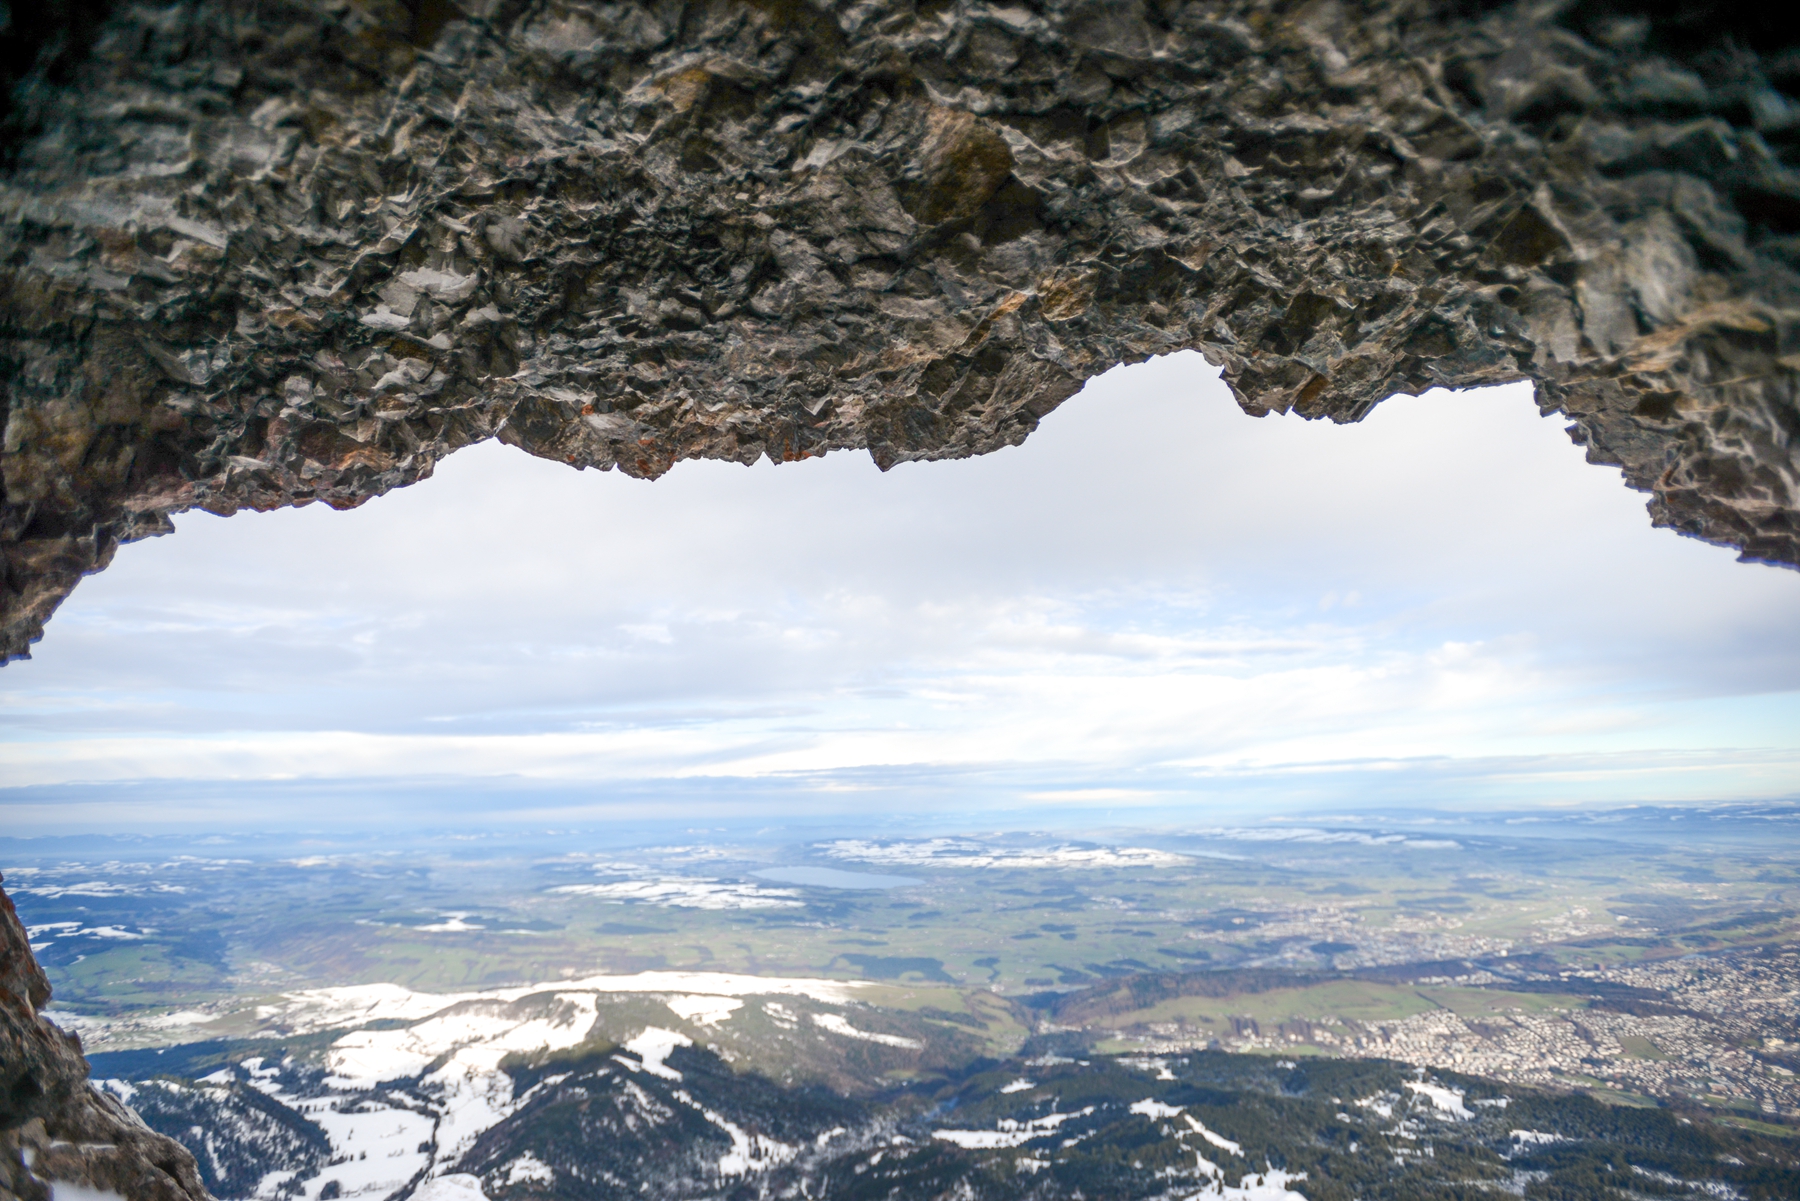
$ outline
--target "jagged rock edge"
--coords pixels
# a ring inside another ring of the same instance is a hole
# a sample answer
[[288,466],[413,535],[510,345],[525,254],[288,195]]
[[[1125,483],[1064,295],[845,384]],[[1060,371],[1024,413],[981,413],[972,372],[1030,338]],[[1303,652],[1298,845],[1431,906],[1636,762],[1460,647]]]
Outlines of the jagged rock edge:
[[1795,239],[1793,49],[1695,36],[1623,5],[1443,7],[1426,4],[1046,4],[1041,9],[777,4],[438,6],[268,0],[117,11],[77,66],[28,77],[15,94],[18,147],[0,193],[5,261],[0,348],[10,360],[1,518],[0,655],[21,656],[59,600],[124,541],[168,531],[171,512],[359,502],[427,475],[441,455],[491,435],[546,457],[654,477],[682,457],[790,459],[865,446],[882,466],[1016,445],[1085,379],[1117,363],[1194,347],[1218,364],[1246,409],[1357,421],[1387,394],[1530,378],[1590,453],[1651,494],[1652,520],[1769,563],[1800,564]]

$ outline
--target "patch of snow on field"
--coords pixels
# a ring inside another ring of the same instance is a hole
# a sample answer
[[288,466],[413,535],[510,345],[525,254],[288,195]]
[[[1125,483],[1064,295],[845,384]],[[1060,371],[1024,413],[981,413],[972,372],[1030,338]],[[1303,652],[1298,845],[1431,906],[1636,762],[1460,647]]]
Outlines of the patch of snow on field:
[[753,884],[724,881],[701,877],[664,877],[659,879],[619,881],[597,884],[561,885],[548,890],[553,893],[590,897],[620,903],[634,903],[708,910],[731,910],[804,906],[793,889],[775,889]]
[[1191,1115],[1182,1115],[1191,1128],[1212,1146],[1238,1156],[1242,1156],[1241,1144],[1226,1138],[1210,1129]]
[[1122,1065],[1146,1072],[1152,1072],[1156,1080],[1173,1081],[1177,1078],[1169,1069],[1167,1059],[1159,1057],[1122,1057],[1117,1061]]
[[890,842],[844,839],[818,845],[818,849],[832,858],[895,865],[982,868],[1094,868],[1171,866],[1188,862],[1188,856],[1146,848],[1091,847],[1066,844],[1034,849],[997,848],[966,839],[936,838]]
[[293,1170],[276,1170],[264,1174],[253,1191],[252,1196],[253,1201],[274,1201],[287,1195],[285,1188],[299,1173]]
[[[1133,1103],[1128,1111],[1154,1120],[1181,1116],[1193,1132],[1198,1134],[1210,1145],[1234,1155],[1242,1156],[1241,1144],[1212,1131],[1196,1118],[1184,1112],[1184,1107],[1169,1105],[1149,1098]],[[1202,1171],[1217,1176],[1220,1170],[1202,1157],[1198,1157]]]
[[812,1014],[812,1021],[825,1030],[842,1036],[899,1048],[918,1050],[924,1045],[918,1040],[905,1037],[863,1031],[853,1027],[841,1016],[833,1014],[816,1014]]
[[460,1174],[448,1174],[423,1183],[412,1195],[413,1201],[487,1201],[478,1180],[474,1175]]
[[665,1004],[682,1019],[701,1025],[713,1025],[726,1020],[744,1004],[743,999],[713,995],[687,994],[666,998]]
[[1182,1113],[1182,1107],[1169,1105],[1150,1099],[1146,1099],[1133,1103],[1129,1108],[1129,1112],[1142,1115],[1154,1119],[1173,1117]]
[[1025,1078],[1018,1078],[997,1090],[1002,1094],[1009,1094],[1030,1089],[1036,1086],[1036,1082]]
[[1096,1107],[1090,1106],[1072,1113],[1054,1113],[1022,1122],[1012,1119],[999,1119],[996,1130],[937,1130],[932,1132],[934,1137],[967,1149],[992,1149],[1016,1147],[1033,1140],[1053,1134],[1060,1126],[1069,1120],[1092,1115]]
[[1222,1201],[1309,1201],[1304,1195],[1287,1186],[1306,1179],[1306,1172],[1291,1173],[1269,1167],[1265,1172],[1253,1175],[1245,1174],[1237,1186],[1225,1185],[1221,1180],[1217,1191],[1200,1194],[1209,1201],[1217,1197]]
[[554,1182],[555,1175],[552,1168],[527,1151],[513,1160],[507,1165],[505,1183],[509,1186],[525,1183],[533,1183],[549,1185]]
[[1532,1130],[1515,1129],[1510,1132],[1511,1140],[1515,1143],[1527,1146],[1545,1145],[1563,1141],[1563,1137],[1557,1134]]
[[1422,1082],[1407,1081],[1404,1087],[1428,1099],[1433,1107],[1442,1113],[1458,1120],[1471,1119],[1476,1115],[1464,1105],[1464,1093],[1439,1085]]
[[655,1027],[650,1027],[622,1044],[623,1049],[638,1057],[638,1063],[623,1056],[615,1056],[621,1063],[633,1070],[643,1070],[653,1075],[680,1082],[683,1076],[677,1071],[665,1066],[665,1059],[678,1047],[692,1046],[692,1040],[677,1032]]

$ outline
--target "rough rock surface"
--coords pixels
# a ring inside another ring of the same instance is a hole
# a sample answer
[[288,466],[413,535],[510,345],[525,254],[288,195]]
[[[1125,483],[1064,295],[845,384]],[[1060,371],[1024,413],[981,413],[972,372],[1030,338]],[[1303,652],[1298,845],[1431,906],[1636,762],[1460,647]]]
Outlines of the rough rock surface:
[[1498,4],[1467,0],[1017,0],[179,0],[116,6],[14,90],[10,163],[0,175],[0,357],[5,358],[0,656],[19,656],[81,575],[104,566],[118,543],[169,530],[168,513],[323,502],[343,508],[426,475],[445,453],[493,436],[545,457],[654,477],[686,457],[787,460],[865,446],[880,464],[968,455],[1019,442],[1085,379],[1122,361],[1195,347],[1220,364],[1245,409],[1355,421],[1391,392],[1531,378],[1590,453],[1651,494],[1652,520],[1771,562],[1800,565],[1800,103],[1800,53],[1777,28],[1779,6],[1616,0]]
[[0,888],[0,1201],[51,1201],[52,1185],[61,1184],[114,1194],[130,1201],[210,1201],[192,1156],[181,1144],[152,1131],[117,1099],[90,1086],[78,1039],[54,1026],[38,1012],[50,1001],[51,989],[34,956],[10,898]]

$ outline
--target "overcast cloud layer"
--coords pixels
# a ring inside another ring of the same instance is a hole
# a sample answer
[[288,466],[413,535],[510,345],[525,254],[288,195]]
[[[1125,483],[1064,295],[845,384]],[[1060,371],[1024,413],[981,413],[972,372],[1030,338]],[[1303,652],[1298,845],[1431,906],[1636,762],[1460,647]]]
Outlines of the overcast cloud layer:
[[1111,372],[1050,417],[1025,446],[967,462],[905,465],[883,476],[862,453],[785,466],[685,463],[654,484],[542,462],[493,443],[461,452],[430,481],[342,514],[322,508],[177,520],[177,536],[127,547],[59,611],[33,660],[0,671],[0,822],[18,832],[292,819],[272,779],[356,779],[310,818],[444,814],[432,795],[502,796],[521,811],[601,816],[653,803],[662,811],[1002,810],[1097,803],[1204,814],[1401,802],[1450,806],[1769,798],[1800,794],[1800,573],[1735,563],[1731,553],[1654,530],[1615,470],[1587,466],[1558,423],[1538,417],[1527,387],[1390,400],[1358,427],[1244,416],[1196,354]]

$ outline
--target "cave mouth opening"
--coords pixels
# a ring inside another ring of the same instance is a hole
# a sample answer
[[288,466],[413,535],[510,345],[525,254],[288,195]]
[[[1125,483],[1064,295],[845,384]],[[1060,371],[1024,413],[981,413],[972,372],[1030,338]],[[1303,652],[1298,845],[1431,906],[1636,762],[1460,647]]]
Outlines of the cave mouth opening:
[[[654,483],[548,463],[493,442],[457,452],[432,479],[341,513],[321,505],[227,518],[186,514],[178,536],[130,546],[72,597],[34,662],[8,673],[16,728],[10,810],[22,830],[281,825],[298,812],[351,827],[502,822],[553,813],[848,813],[877,794],[890,809],[1074,806],[1311,805],[1329,792],[1426,804],[1452,786],[1504,798],[1741,795],[1781,778],[1800,671],[1800,578],[1646,526],[1638,496],[1587,463],[1556,420],[1537,415],[1528,385],[1393,399],[1355,426],[1243,415],[1206,361],[1190,352],[1113,370],[1052,414],[1026,444],[972,460],[903,464],[885,473],[854,452],[789,464],[683,463]],[[1646,786],[1642,756],[1674,748],[1705,761]]]

